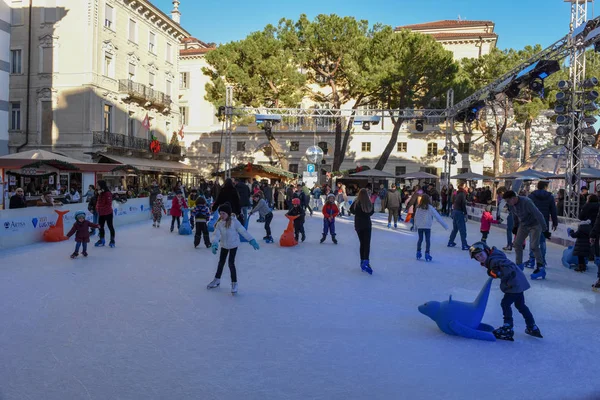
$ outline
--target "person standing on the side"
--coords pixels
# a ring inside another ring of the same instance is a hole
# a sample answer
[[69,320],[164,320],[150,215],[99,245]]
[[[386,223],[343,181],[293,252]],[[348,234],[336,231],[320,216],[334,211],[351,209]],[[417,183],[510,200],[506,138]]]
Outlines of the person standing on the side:
[[510,211],[513,214],[514,222],[513,232],[516,236],[514,242],[514,248],[516,255],[516,264],[522,269],[524,268],[523,261],[523,245],[528,236],[530,236],[530,245],[534,253],[536,261],[536,268],[531,276],[532,279],[545,278],[546,274],[543,257],[540,249],[539,242],[540,235],[543,234],[546,239],[550,239],[551,235],[549,231],[544,217],[530,198],[523,196],[519,196],[513,191],[507,191],[503,196],[507,203]]
[[374,273],[370,264],[370,247],[372,227],[371,218],[374,212],[374,208],[367,191],[365,188],[360,190],[356,199],[351,206],[349,212],[350,213],[355,215],[355,229],[359,238],[360,246],[361,269],[370,274]]
[[[545,218],[546,225],[550,226],[549,222],[552,218],[552,230],[556,231],[558,225],[557,210],[554,197],[551,193],[547,191],[548,181],[539,181],[537,185],[537,190],[533,192],[528,196]],[[544,234],[540,234],[540,241],[539,239],[540,248],[544,265],[546,265],[546,242]],[[532,249],[530,249],[529,262],[524,265],[532,269],[535,265],[536,260]]]
[[228,202],[234,215],[235,214],[243,227],[245,220],[243,215],[241,212],[242,205],[240,201],[240,197],[235,187],[231,178],[229,178],[224,181],[223,187],[218,190],[216,195],[214,198],[214,203],[212,204],[212,208],[213,212],[218,210],[220,206]]
[[26,204],[25,200],[24,191],[22,188],[17,188],[15,193],[14,195],[10,197],[9,208],[10,209],[26,208]]
[[391,184],[391,190],[387,191],[385,202],[386,206],[388,210],[388,223],[387,227],[391,229],[391,223],[393,218],[394,225],[394,229],[396,229],[400,211],[401,209],[401,197],[399,192],[398,192],[395,184]]
[[248,210],[252,205],[250,197],[251,197],[250,189],[242,179],[236,179],[235,188],[239,196],[239,202],[244,221],[248,218]]
[[99,247],[105,245],[105,224],[107,225],[110,233],[110,241],[109,243],[110,247],[115,247],[115,230],[113,224],[113,219],[112,194],[107,185],[106,181],[102,180],[97,181],[98,189],[98,198],[96,204],[96,210],[98,213],[99,218],[98,223],[100,227],[99,230],[99,239],[94,246]]
[[467,212],[466,185],[463,183],[459,184],[457,193],[454,197],[452,208],[453,229],[449,238],[448,247],[456,247],[455,239],[458,232],[460,232],[460,234],[462,245],[462,250],[468,251],[470,247],[467,243],[467,239],[466,222],[468,217]]

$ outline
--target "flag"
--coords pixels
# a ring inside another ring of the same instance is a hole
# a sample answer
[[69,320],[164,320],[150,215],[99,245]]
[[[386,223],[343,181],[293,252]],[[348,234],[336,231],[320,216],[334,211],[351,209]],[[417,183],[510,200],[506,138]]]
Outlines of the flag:
[[142,127],[146,129],[147,132],[150,128],[150,122],[149,118],[148,113],[147,113],[142,123]]
[[180,131],[179,129],[179,133],[178,133],[181,139],[185,138],[184,137],[184,125],[182,125]]

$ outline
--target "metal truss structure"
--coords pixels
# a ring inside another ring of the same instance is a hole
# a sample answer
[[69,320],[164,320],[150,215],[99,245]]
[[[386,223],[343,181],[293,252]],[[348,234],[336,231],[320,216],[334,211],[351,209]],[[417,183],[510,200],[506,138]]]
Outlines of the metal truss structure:
[[447,93],[446,101],[447,101],[446,111],[445,130],[445,145],[444,149],[445,153],[444,158],[444,163],[445,185],[449,188],[450,182],[451,166],[453,162],[452,151],[452,134],[454,130],[454,118],[450,115],[450,111],[454,104],[454,90],[450,89]]

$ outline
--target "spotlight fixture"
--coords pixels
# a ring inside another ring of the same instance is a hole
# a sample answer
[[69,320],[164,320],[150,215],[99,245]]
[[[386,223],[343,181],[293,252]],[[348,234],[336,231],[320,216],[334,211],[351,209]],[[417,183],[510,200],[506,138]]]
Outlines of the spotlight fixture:
[[415,129],[419,132],[423,132],[424,130],[424,121],[421,119],[417,119],[415,123]]

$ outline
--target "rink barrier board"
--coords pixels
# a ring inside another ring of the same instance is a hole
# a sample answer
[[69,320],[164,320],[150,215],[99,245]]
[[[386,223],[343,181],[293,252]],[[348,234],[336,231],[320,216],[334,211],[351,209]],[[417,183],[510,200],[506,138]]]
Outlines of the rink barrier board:
[[[93,216],[87,209],[87,203],[76,203],[53,207],[30,207],[22,209],[0,210],[0,249],[8,249],[43,242],[43,232],[56,223],[58,215],[54,210],[71,211],[64,216],[64,230],[66,235],[74,223],[74,213],[79,210],[86,211],[86,220],[93,221]],[[148,198],[130,199],[124,204],[113,202],[114,225],[117,227],[150,219],[151,211]]]

